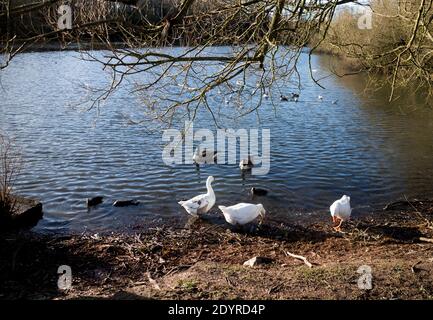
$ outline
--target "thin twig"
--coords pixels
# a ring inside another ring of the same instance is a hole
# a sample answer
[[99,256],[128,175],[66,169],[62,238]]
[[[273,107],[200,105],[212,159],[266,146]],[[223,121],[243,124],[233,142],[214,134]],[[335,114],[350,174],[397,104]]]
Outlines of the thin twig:
[[286,255],[302,261],[310,268],[314,267],[313,266],[313,264],[307,260],[307,258],[303,256],[290,253],[291,252],[286,251],[285,253]]
[[420,237],[419,240],[423,242],[433,243],[433,239],[431,238]]

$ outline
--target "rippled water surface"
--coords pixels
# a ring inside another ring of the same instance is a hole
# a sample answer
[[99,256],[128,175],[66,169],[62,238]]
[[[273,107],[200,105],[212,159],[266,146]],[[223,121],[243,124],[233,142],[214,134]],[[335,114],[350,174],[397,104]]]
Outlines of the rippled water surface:
[[[162,141],[160,132],[150,132],[142,125],[131,126],[119,115],[139,109],[140,100],[130,92],[127,84],[101,107],[98,115],[95,110],[84,112],[70,106],[86,98],[87,91],[81,86],[105,86],[111,79],[101,69],[101,65],[80,60],[78,54],[73,52],[25,53],[17,57],[12,65],[0,73],[0,129],[12,135],[22,150],[25,165],[15,190],[21,194],[42,199],[46,215],[36,228],[43,231],[112,231],[156,221],[186,220],[186,215],[176,202],[205,191],[205,181],[208,175],[213,175],[218,204],[228,205],[243,201],[262,202],[272,215],[285,216],[300,212],[323,210],[325,215],[330,202],[344,193],[351,195],[353,207],[358,208],[388,201],[405,194],[431,193],[433,185],[433,111],[420,106],[416,96],[406,93],[393,103],[388,103],[384,91],[363,93],[364,79],[358,76],[346,78],[328,77],[324,82],[326,90],[316,86],[308,76],[306,62],[301,60],[302,92],[299,103],[281,103],[277,100],[265,100],[260,110],[260,123],[255,114],[236,121],[237,128],[271,128],[271,172],[264,176],[241,175],[237,165],[206,165],[197,170],[193,165],[166,166],[161,159]],[[105,203],[89,212],[86,207],[85,198],[95,195],[105,195]],[[270,189],[269,197],[251,200],[248,191],[253,185]],[[117,199],[138,199],[142,204],[129,208],[115,208],[110,205]],[[313,57],[313,68],[326,75],[327,61],[320,57]],[[288,85],[280,89],[287,94],[296,89]],[[194,126],[214,127],[203,120]],[[214,97],[213,103],[224,103],[222,97]],[[317,95],[323,95],[323,102],[318,101]],[[338,99],[337,105],[330,102]]]

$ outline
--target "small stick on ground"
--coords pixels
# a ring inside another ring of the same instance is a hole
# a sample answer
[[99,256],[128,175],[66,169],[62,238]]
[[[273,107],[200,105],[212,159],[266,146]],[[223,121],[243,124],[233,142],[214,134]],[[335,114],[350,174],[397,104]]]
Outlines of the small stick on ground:
[[312,263],[309,262],[306,257],[305,257],[298,255],[293,254],[287,251],[284,253],[289,256],[302,261],[310,268],[314,267],[313,266]]
[[411,266],[411,269],[412,273],[415,273],[421,269],[416,267],[418,266],[416,265],[418,265],[423,261],[419,261],[417,262]]
[[420,237],[419,240],[424,242],[433,243],[433,239],[431,238]]

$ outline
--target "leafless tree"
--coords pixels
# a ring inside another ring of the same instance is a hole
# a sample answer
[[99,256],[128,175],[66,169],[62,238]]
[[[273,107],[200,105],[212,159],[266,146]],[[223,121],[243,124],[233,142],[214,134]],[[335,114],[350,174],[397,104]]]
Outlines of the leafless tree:
[[[99,62],[112,73],[112,84],[104,90],[97,92],[88,106],[93,108],[106,99],[128,78],[135,83],[134,94],[139,95],[143,104],[143,117],[134,121],[158,120],[168,126],[178,119],[194,119],[200,108],[206,109],[214,118],[216,125],[221,125],[217,122],[215,103],[210,103],[210,99],[216,99],[214,92],[248,107],[238,109],[241,116],[256,111],[260,108],[263,96],[272,86],[276,88],[271,95],[271,101],[279,96],[278,86],[301,87],[301,82],[297,67],[300,54],[305,47],[309,47],[310,56],[327,39],[337,10],[342,5],[357,2],[350,0],[187,0],[141,1],[79,0],[69,2],[76,8],[72,30],[56,30],[55,15],[57,6],[63,1],[50,0],[13,7],[10,1],[3,1],[0,17],[7,20],[2,44],[8,62],[17,53],[34,44],[55,38],[63,43],[88,41],[102,43],[111,52],[102,56],[83,51],[86,59]],[[431,59],[430,47],[424,45],[424,39],[430,39],[431,11],[431,0],[417,0],[419,4],[416,15],[406,15],[399,6],[398,14],[404,17],[411,32],[405,43],[397,47],[370,56],[357,43],[339,44],[340,47],[350,47],[349,53],[359,49],[369,64],[363,70],[371,70],[383,67],[393,68],[391,86],[395,87],[401,70],[409,63],[419,65]],[[27,14],[38,12],[47,22],[42,33],[36,35],[18,36],[12,33],[11,23]],[[421,67],[417,72],[417,78],[422,74],[429,85],[431,80],[431,71]],[[212,48],[219,45],[229,45],[231,49],[217,51]],[[86,11],[87,6],[96,9]],[[121,42],[123,46],[117,46],[115,42]],[[320,85],[311,72],[311,77]],[[184,47],[174,49],[177,44]]]
[[433,94],[432,84],[433,74],[433,0],[374,0],[368,5],[371,13],[372,29],[360,30],[357,26],[357,20],[361,17],[362,13],[355,14],[347,12],[334,20],[325,42],[334,49],[336,53],[341,53],[358,61],[358,71],[363,71],[373,75],[381,75],[383,80],[378,85],[390,84],[390,101],[395,97],[396,88],[417,85],[419,91],[429,96]]

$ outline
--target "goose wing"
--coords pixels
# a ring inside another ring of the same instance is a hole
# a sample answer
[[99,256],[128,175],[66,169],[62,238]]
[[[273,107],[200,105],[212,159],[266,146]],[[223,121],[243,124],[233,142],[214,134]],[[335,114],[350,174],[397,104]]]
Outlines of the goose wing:
[[333,216],[333,217],[338,215],[338,212],[339,204],[338,200],[334,202],[330,207],[331,216]]
[[185,201],[180,201],[179,204],[184,207],[189,214],[196,215],[202,211],[204,209],[208,207],[209,201],[206,194],[202,194],[195,197],[189,200]]
[[226,208],[226,212],[230,215],[231,219],[237,223],[242,225],[250,222],[254,220],[259,215],[259,211],[256,205],[252,204],[244,203],[239,203],[239,204]]
[[339,213],[339,217],[343,219],[347,219],[350,218],[352,209],[351,210],[350,202],[347,202],[347,201],[343,203],[340,203]]
[[342,219],[346,219],[350,218],[351,213],[351,209],[350,202],[341,200],[340,198],[340,200],[335,201],[330,207],[331,215]]

